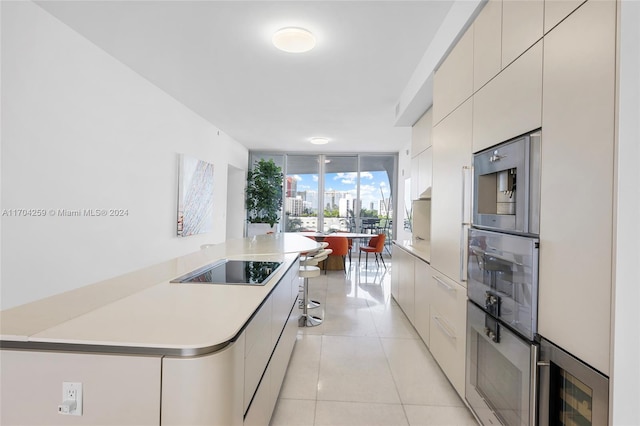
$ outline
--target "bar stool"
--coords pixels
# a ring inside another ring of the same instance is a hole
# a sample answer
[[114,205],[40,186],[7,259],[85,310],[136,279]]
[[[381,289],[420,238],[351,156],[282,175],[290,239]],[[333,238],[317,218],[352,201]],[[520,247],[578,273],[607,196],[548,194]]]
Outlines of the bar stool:
[[331,252],[331,250],[320,249],[320,250],[314,253],[309,253],[300,261],[299,276],[304,279],[302,302],[303,313],[299,321],[299,326],[304,327],[310,327],[320,325],[323,320],[319,317],[308,314],[308,309],[320,306],[320,303],[316,301],[310,301],[308,295],[308,288],[309,278],[312,278],[320,276],[320,268],[315,266],[321,261],[326,259]]
[[[315,250],[311,252],[301,253],[300,265],[317,266],[320,261],[325,260],[332,251],[330,250],[325,250],[329,243],[325,242],[319,242],[320,248]],[[307,300],[307,309],[314,309],[320,306],[320,302],[313,300]],[[305,299],[300,301],[299,306],[302,307],[302,306]]]

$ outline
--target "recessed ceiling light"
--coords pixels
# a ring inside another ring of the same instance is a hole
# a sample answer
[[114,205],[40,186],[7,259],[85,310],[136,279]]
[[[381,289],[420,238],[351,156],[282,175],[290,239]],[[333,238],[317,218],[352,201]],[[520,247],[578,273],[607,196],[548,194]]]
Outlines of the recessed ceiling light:
[[321,145],[326,144],[329,142],[328,138],[320,137],[313,137],[315,138],[311,138],[310,141],[312,144]]
[[296,27],[287,27],[279,30],[273,35],[272,40],[274,46],[283,51],[291,53],[301,53],[309,51],[315,46],[316,40],[312,33],[305,29]]

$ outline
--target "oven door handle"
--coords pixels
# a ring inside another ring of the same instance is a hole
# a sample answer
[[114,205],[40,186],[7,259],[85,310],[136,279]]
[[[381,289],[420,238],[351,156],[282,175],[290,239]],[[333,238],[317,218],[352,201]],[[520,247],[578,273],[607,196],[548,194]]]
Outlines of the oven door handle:
[[[537,373],[537,380],[534,382],[536,387],[532,387],[532,393],[538,396],[537,401],[539,405],[536,408],[534,415],[539,417],[533,419],[540,422],[540,425],[549,425],[550,382],[551,366],[549,360],[539,359],[532,366],[532,370]],[[544,358],[544,354],[540,354],[539,358]]]
[[538,345],[534,344],[531,349],[530,388],[530,410],[529,414],[530,420],[530,425],[537,425],[538,403],[538,386],[539,384],[538,379],[539,375],[538,368],[542,364],[539,360],[539,349]]

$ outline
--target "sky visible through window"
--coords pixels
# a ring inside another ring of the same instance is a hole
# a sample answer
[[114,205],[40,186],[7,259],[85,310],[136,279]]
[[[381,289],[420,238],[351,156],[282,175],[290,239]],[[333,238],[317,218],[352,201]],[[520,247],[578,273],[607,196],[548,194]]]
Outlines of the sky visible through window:
[[[388,200],[390,196],[389,182],[385,171],[378,171],[376,172],[361,172],[360,176],[361,180],[360,194],[363,208],[370,209],[371,202],[378,211],[380,199]],[[358,176],[356,172],[327,173],[325,176],[325,193],[331,191],[348,192],[355,200]],[[318,190],[318,174],[295,174],[291,176],[296,180],[297,192],[307,191],[314,192]]]

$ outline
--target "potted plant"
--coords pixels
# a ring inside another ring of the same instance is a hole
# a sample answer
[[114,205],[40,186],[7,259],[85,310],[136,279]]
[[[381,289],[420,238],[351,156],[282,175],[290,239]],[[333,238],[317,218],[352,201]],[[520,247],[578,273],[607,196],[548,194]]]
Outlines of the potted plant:
[[275,224],[279,222],[283,201],[283,186],[284,176],[282,172],[282,168],[276,165],[273,159],[261,159],[255,161],[254,166],[248,173],[246,193],[246,205],[249,225],[247,235],[251,236],[259,234],[263,234],[270,231],[275,231]]

